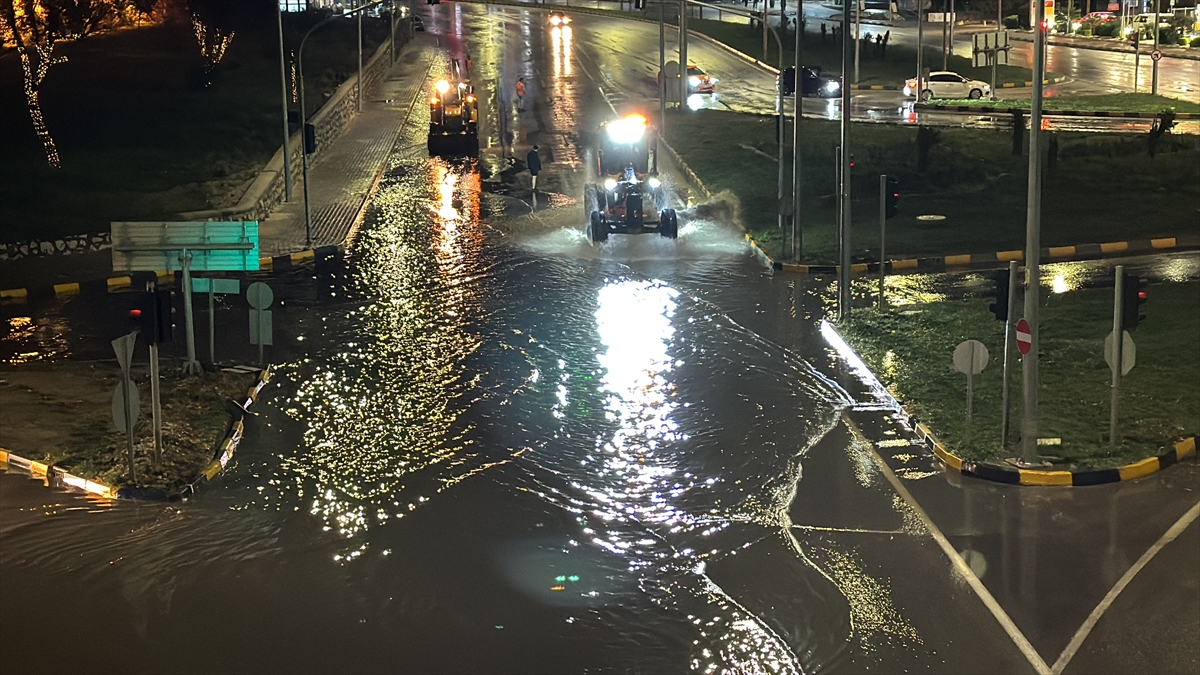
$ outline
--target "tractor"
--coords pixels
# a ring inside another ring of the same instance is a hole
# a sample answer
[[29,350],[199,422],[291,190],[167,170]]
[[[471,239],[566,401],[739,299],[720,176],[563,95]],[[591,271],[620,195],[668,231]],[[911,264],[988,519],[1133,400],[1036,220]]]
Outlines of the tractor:
[[478,137],[477,132],[478,114],[477,99],[467,73],[457,59],[451,61],[451,74],[449,78],[440,80],[435,84],[430,100],[430,124],[428,138],[428,151],[431,156],[456,155],[478,156]]
[[[601,243],[607,240],[610,233],[637,234],[657,232],[663,238],[676,239],[678,235],[678,223],[675,210],[668,207],[668,196],[657,174],[657,141],[654,130],[643,115],[631,114],[601,125],[594,148],[595,168],[601,182],[585,184],[584,202],[588,218],[588,234],[592,242]],[[653,164],[650,156],[653,147]]]

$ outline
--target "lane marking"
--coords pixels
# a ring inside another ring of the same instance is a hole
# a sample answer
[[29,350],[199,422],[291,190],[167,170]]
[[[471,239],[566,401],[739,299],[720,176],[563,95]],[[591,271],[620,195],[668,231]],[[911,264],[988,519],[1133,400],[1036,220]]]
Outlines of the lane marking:
[[874,444],[867,439],[848,416],[842,415],[852,434],[871,447],[873,458],[889,482],[914,511],[932,537],[941,548],[955,569],[977,594],[1021,652],[1040,675],[1052,675],[1051,669],[1016,625],[929,517],[922,507],[916,501],[879,454]]
[[1127,570],[1118,582],[1114,585],[1081,626],[1053,666],[1052,675],[1061,674],[1101,617],[1124,589],[1160,550],[1177,538],[1200,514],[1200,501],[1177,520],[1175,524]]

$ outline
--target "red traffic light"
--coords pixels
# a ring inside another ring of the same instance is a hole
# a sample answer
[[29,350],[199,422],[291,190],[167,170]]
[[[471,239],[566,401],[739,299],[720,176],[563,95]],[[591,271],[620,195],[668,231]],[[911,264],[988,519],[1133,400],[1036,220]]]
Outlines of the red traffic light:
[[1137,295],[1138,299],[1143,301],[1147,299],[1148,295],[1145,291],[1138,291]]
[[137,308],[129,309],[129,317],[136,319],[142,317],[142,310]]

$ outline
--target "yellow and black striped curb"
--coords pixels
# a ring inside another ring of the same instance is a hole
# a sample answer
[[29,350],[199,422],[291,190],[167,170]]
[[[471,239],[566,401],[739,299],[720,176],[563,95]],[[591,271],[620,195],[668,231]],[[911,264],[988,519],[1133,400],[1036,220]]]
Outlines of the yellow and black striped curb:
[[[883,393],[913,424],[914,434],[946,467],[963,474],[1006,484],[1032,486],[1082,486],[1103,484],[1136,479],[1157,472],[1195,453],[1197,440],[1195,436],[1182,439],[1160,454],[1118,468],[1047,471],[1023,469],[990,463],[973,462],[956,456],[935,438],[927,426],[919,422],[909,409],[882,386],[876,375],[868,369],[869,376]],[[827,326],[837,338],[828,342],[846,360],[856,360],[865,368],[865,364],[833,326],[825,321],[822,330]]]
[[[244,434],[244,422],[241,416],[236,419],[232,419],[227,432],[219,446],[216,457],[205,466],[192,482],[182,490],[182,496],[195,495],[201,484],[211,482],[230,462]],[[245,400],[240,403],[240,408],[248,412],[250,407],[257,401],[260,393],[272,376],[272,368],[269,366],[260,372],[257,383],[247,391]]]
[[[100,293],[117,293],[143,288],[145,283],[152,282],[162,285],[177,283],[178,272],[159,271],[155,272],[137,272],[127,275],[98,280],[53,284],[53,286],[0,289],[0,302],[8,303],[51,298],[60,298],[78,295],[88,295]],[[260,257],[259,262],[261,273],[280,273],[330,260],[343,252],[343,247],[329,246],[270,257]]]
[[74,475],[62,469],[49,464],[32,460],[13,454],[7,450],[0,448],[0,469],[10,470],[15,469],[28,473],[32,478],[43,480],[44,484],[49,487],[64,487],[78,490],[107,499],[117,498],[117,489],[110,486]]
[[939,460],[949,468],[964,474],[1000,483],[1029,486],[1089,486],[1131,480],[1157,472],[1195,453],[1196,447],[1196,436],[1186,438],[1175,443],[1161,454],[1116,468],[1109,469],[1057,470],[1030,470],[988,463],[974,462],[960,458],[952,453],[936,440],[925,425],[918,423],[915,428],[923,443],[932,450]]
[[[1011,114],[1017,110],[1025,115],[1030,115],[1031,111],[1027,108],[1021,109],[997,106],[951,105],[916,103],[913,109],[920,110],[933,110],[963,113],[996,113]],[[1055,110],[1043,110],[1043,116],[1063,116],[1109,118],[1123,118],[1156,119],[1162,117],[1163,113],[1141,112],[1099,111]],[[1175,113],[1173,117],[1177,120],[1200,119],[1200,114],[1192,113]]]
[[[216,457],[202,470],[199,476],[183,489],[181,495],[169,495],[160,490],[125,486],[118,488],[77,476],[50,464],[27,459],[0,448],[0,469],[20,469],[32,477],[42,479],[47,487],[62,487],[83,491],[106,499],[163,500],[175,498],[195,493],[201,481],[211,481],[230,461],[242,437],[244,430],[243,420],[231,420],[228,431],[219,445]],[[260,372],[257,384],[248,390],[245,401],[239,405],[246,411],[257,399],[261,390],[271,378],[270,366]]]
[[[1042,248],[1042,261],[1064,261],[1096,259],[1111,255],[1128,255],[1200,248],[1200,235],[1182,235],[1184,236],[1092,244],[1085,244]],[[887,269],[892,272],[913,270],[932,271],[944,271],[948,269],[987,265],[1003,262],[1024,260],[1024,252],[1020,250],[893,260],[887,262]],[[785,263],[775,260],[764,252],[765,262],[771,270],[805,274],[836,274],[841,266]],[[851,264],[851,274],[860,274],[879,271],[880,263],[876,262]]]

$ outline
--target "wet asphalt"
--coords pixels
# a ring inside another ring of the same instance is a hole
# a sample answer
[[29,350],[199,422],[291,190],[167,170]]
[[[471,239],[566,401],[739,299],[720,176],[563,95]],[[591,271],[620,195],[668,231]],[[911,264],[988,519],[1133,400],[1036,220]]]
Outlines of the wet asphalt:
[[[487,106],[479,164],[428,159],[420,116],[398,144],[354,250],[332,264],[275,276],[278,375],[261,399],[233,467],[196,499],[180,504],[105,504],[45,489],[19,475],[0,475],[0,620],[9,644],[39,644],[50,632],[71,636],[71,649],[4,649],[5,668],[35,673],[86,669],[103,653],[105,669],[132,672],[682,672],[1200,672],[1197,523],[1190,521],[1129,583],[1074,646],[1071,641],[1129,569],[1198,503],[1200,472],[1194,459],[1138,481],[1089,488],[1033,489],[987,483],[946,472],[924,449],[911,445],[903,416],[831,348],[819,322],[830,304],[829,279],[766,274],[719,208],[684,212],[679,242],[619,236],[597,249],[584,239],[578,196],[587,173],[586,128],[626,104],[605,87],[623,76],[578,25],[570,43],[537,12],[493,11],[449,3],[423,11],[450,51],[470,50]],[[20,310],[7,305],[4,359],[105,358],[114,296],[26,307],[35,329],[14,331]],[[542,146],[545,192],[535,197],[510,156],[521,158],[533,142]],[[245,301],[230,299],[217,314],[224,335],[244,335]],[[921,283],[970,294],[980,276],[921,275]],[[1162,274],[1195,274],[1195,255],[1146,262]],[[1108,262],[1064,266],[1072,283],[1103,275]],[[521,111],[507,89],[522,74],[534,84]],[[251,360],[248,344],[222,341],[223,359]]]

